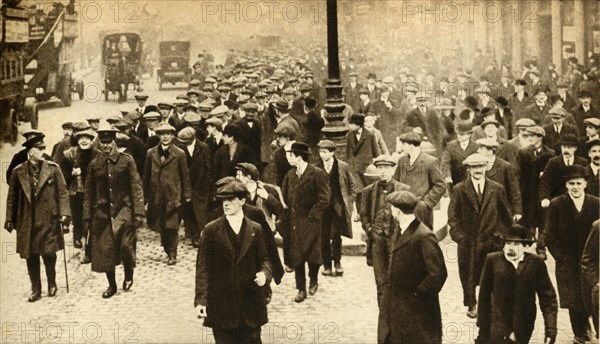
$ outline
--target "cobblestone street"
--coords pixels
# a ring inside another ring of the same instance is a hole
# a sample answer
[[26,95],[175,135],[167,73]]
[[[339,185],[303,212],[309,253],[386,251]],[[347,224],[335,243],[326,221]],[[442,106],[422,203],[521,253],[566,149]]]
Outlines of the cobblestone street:
[[[0,236],[2,246],[0,272],[1,342],[7,343],[41,342],[70,343],[210,343],[214,341],[210,329],[204,328],[193,307],[196,252],[188,239],[181,238],[177,265],[168,267],[158,234],[143,228],[139,232],[137,260],[133,288],[128,292],[119,291],[113,298],[107,300],[100,298],[107,285],[105,275],[90,272],[90,265],[79,265],[80,251],[71,247],[72,234],[64,235],[68,245],[66,251],[70,290],[67,295],[62,252],[58,253],[57,271],[58,293],[54,299],[46,296],[46,278],[42,273],[43,298],[35,303],[27,303],[30,287],[25,261],[15,254],[15,235],[2,230]],[[375,343],[377,339],[377,322],[378,312],[373,271],[366,265],[364,256],[345,256],[342,260],[345,272],[343,277],[327,278],[320,276],[318,293],[299,305],[292,300],[296,293],[293,274],[286,274],[280,286],[273,286],[273,297],[269,307],[269,323],[262,328],[263,343]],[[456,260],[456,245],[447,237],[441,244],[445,256],[449,275],[440,296],[441,300],[445,343],[472,343],[477,333],[475,321],[466,317],[466,309],[462,304],[462,295]],[[47,133],[48,149],[60,139],[60,123],[67,120],[82,119],[88,108],[84,102],[78,101],[69,108],[51,109],[40,112],[40,130]],[[558,322],[559,331],[557,343],[573,343],[567,311],[560,308]],[[2,179],[11,156],[22,147],[6,145],[2,148]],[[538,309],[536,328],[531,343],[544,343],[544,336],[542,316]],[[7,185],[4,179],[0,187],[0,221],[4,223]],[[97,111],[120,108],[134,108],[135,102],[125,104],[97,103]],[[554,263],[551,257],[547,264],[555,286]],[[442,207],[435,215],[438,222],[444,220],[446,208]],[[118,267],[116,275],[119,288],[123,277],[122,268]],[[179,91],[168,91],[167,95],[174,96]],[[148,90],[152,98],[158,91]]]

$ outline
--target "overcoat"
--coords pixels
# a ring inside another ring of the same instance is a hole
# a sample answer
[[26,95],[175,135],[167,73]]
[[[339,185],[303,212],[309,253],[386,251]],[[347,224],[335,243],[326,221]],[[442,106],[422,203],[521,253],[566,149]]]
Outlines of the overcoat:
[[[349,238],[353,238],[351,217],[354,207],[354,202],[356,198],[357,186],[348,168],[348,164],[334,157],[334,167],[332,167],[332,172],[337,164],[339,179],[338,177],[343,202],[337,202],[332,206],[337,214],[345,219],[344,226],[340,229],[341,235]],[[324,166],[323,162],[320,158],[316,165],[318,167],[324,171]]]
[[364,173],[367,167],[372,163],[373,159],[380,155],[379,146],[373,133],[366,129],[362,129],[360,140],[357,140],[356,135],[356,131],[349,131],[346,136],[346,159],[349,166],[352,171],[360,174]]
[[519,264],[517,269],[505,257],[503,252],[489,253],[486,258],[480,282],[477,324],[480,329],[479,334],[481,338],[496,340],[505,338],[514,332],[517,343],[529,343],[534,327],[536,315],[536,294],[539,300],[540,308],[543,314],[546,333],[550,331],[556,332],[556,326],[558,306],[556,294],[544,262],[541,258],[527,253]]
[[440,305],[438,295],[448,277],[443,255],[432,230],[415,219],[401,236],[399,228],[396,230],[392,242],[390,263],[383,291],[383,297],[380,308],[378,327],[378,343],[384,343],[386,339],[391,343],[412,343],[429,344],[442,342],[442,322]]
[[142,183],[136,168],[134,159],[128,154],[119,152],[115,149],[109,154],[101,153],[88,165],[88,174],[85,185],[83,221],[90,226],[91,241],[93,245],[91,257],[93,272],[107,272],[114,271],[116,265],[120,264],[122,260],[130,260],[135,266],[135,253],[137,238],[135,223],[135,216],[145,216]]
[[586,172],[588,176],[587,182],[586,193],[599,197],[600,191],[600,173],[597,174],[599,175],[595,175],[592,169],[589,164],[586,168]]
[[[540,200],[546,199],[550,200],[553,198],[560,196],[566,192],[565,177],[567,171],[567,167],[565,164],[563,156],[559,155],[552,158],[547,163],[542,175],[539,193],[540,197]],[[588,162],[584,159],[576,156],[573,161],[574,165],[586,166]]]
[[186,147],[182,148],[186,157],[189,172],[192,195],[192,206],[194,211],[195,217],[200,229],[202,229],[207,222],[206,216],[207,208],[209,201],[212,182],[211,172],[212,166],[210,158],[209,146],[202,141],[196,140],[193,152],[191,157]]
[[229,224],[224,215],[206,225],[202,232],[201,244],[197,254],[194,305],[205,305],[207,316],[204,321],[204,326],[222,329],[233,329],[241,327],[259,327],[268,322],[265,294],[262,288],[255,283],[256,273],[262,272],[267,276],[267,285],[271,279],[271,269],[260,225],[245,217],[242,224],[244,234],[242,239],[240,252],[236,260],[233,244],[228,237],[227,230]]
[[330,195],[330,188],[326,173],[322,170],[312,165],[308,164],[302,175],[298,177],[295,168],[287,172],[282,189],[284,199],[290,213],[289,218],[290,225],[288,239],[289,240],[287,265],[294,267],[307,262],[311,264],[322,264],[321,247],[322,215],[329,205]]
[[497,182],[503,186],[506,193],[510,208],[513,214],[523,214],[521,192],[519,186],[519,181],[517,178],[513,165],[500,158],[496,158],[491,168],[486,173],[486,177]]
[[33,185],[27,161],[17,166],[13,171],[11,175],[6,205],[6,222],[12,222],[13,227],[17,232],[17,245],[16,252],[23,258],[27,258],[34,254],[44,255],[56,252],[64,248],[64,240],[60,220],[61,216],[71,216],[68,192],[60,167],[54,162],[48,160],[39,162],[42,164],[37,185]]
[[546,135],[543,140],[544,144],[545,145],[555,150],[556,154],[560,154],[561,150],[561,146],[558,142],[562,139],[567,135],[573,135],[578,138],[579,134],[577,127],[573,125],[567,123],[563,123],[560,133],[556,132],[554,125],[550,124],[543,126]]
[[180,222],[180,216],[174,216],[186,199],[191,199],[192,196],[189,172],[186,161],[185,153],[178,147],[171,145],[168,150],[169,152],[167,157],[162,160],[158,150],[160,146],[154,147],[148,151],[145,164],[145,170],[143,182],[145,199],[148,204],[148,222],[150,226],[154,226],[156,218],[156,212],[163,212],[165,220],[164,228],[179,228]]
[[465,150],[462,149],[458,140],[453,140],[448,143],[445,151],[442,153],[441,162],[442,173],[444,177],[450,176],[452,179],[452,185],[455,185],[464,180],[467,176],[467,172],[466,168],[463,164],[463,162],[468,156],[477,152],[479,146],[474,142],[470,140]]
[[582,289],[581,260],[586,241],[589,235],[593,222],[599,219],[600,205],[597,197],[586,194],[581,211],[578,212],[569,194],[566,193],[551,200],[547,215],[545,234],[545,241],[549,251],[556,260],[556,278],[561,308],[573,308],[584,309],[584,301],[588,296],[584,294]]
[[236,171],[235,167],[238,163],[247,162],[259,167],[258,161],[254,152],[250,147],[238,141],[236,150],[232,158],[230,157],[229,146],[225,145],[219,148],[215,153],[213,160],[213,166],[212,170],[214,175],[214,180],[217,181],[222,178],[228,176],[236,176]]

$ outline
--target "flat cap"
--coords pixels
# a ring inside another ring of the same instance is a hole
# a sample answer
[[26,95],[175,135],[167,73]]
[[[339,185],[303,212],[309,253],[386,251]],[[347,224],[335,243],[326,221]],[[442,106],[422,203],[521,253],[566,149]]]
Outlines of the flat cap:
[[498,148],[499,146],[499,142],[498,144],[497,140],[490,138],[481,138],[483,139],[479,139],[475,142],[480,146],[481,146],[489,148]]
[[412,213],[421,199],[413,193],[409,191],[394,191],[388,195],[385,199],[388,202],[393,206],[402,210],[403,211],[408,211]]
[[392,157],[391,155],[383,154],[373,159],[373,165],[376,166],[383,165],[392,166],[396,166],[397,164],[397,160]]
[[62,124],[62,128],[65,129],[73,129],[73,122],[65,122]]
[[399,140],[403,142],[417,144],[417,145],[421,144],[422,140],[422,136],[414,132],[409,132],[407,133],[402,134],[399,136]]
[[281,136],[289,138],[295,138],[297,134],[297,131],[292,127],[288,125],[280,125],[274,130],[274,134],[278,136]]
[[258,110],[258,106],[256,103],[252,102],[246,102],[242,107],[245,111],[250,112],[257,112]]
[[205,84],[208,83],[216,83],[216,79],[212,77],[209,76],[205,78]]
[[190,127],[186,127],[182,129],[181,129],[177,135],[178,140],[181,142],[186,142],[195,138],[196,132],[194,128]]
[[77,121],[79,122],[74,122],[72,127],[74,131],[80,131],[85,130],[90,128],[90,127],[89,123],[81,121]]
[[102,123],[99,127],[97,131],[98,134],[101,135],[104,133],[114,133],[118,132],[118,128],[117,130],[113,125],[106,123]]
[[235,169],[238,170],[242,171],[245,175],[249,176],[252,180],[256,181],[258,180],[260,175],[258,170],[254,164],[243,162],[244,163],[240,163],[236,164]]
[[200,85],[201,85],[201,81],[197,79],[193,79],[188,82],[188,86],[192,87],[196,87]]
[[357,77],[358,75],[357,73],[353,71],[354,72],[350,72],[348,75],[351,77]]
[[89,138],[93,139],[96,137],[96,133],[92,130],[91,129],[87,129],[78,132],[73,135],[78,139],[83,136],[89,137]]
[[153,112],[149,112],[143,115],[143,119],[147,120],[156,119],[156,120],[160,118],[162,116],[157,112],[151,111]]
[[362,88],[359,90],[359,94],[369,94],[369,90],[366,88]]
[[300,87],[300,91],[303,92],[308,92],[312,90],[312,87],[310,85],[306,84],[302,84]]
[[240,198],[245,198],[247,194],[247,190],[244,184],[234,179],[226,182],[218,188],[216,196],[219,198],[230,198],[235,197]]
[[518,120],[517,120],[515,124],[517,128],[526,128],[531,127],[536,125],[535,121],[529,118],[522,118]]
[[210,112],[211,117],[212,116],[221,116],[227,113],[228,113],[229,109],[226,105],[221,105],[216,107]]
[[463,165],[468,166],[480,166],[487,165],[488,161],[488,159],[483,155],[479,153],[475,153],[470,155],[463,161]]
[[131,119],[127,118],[123,118],[113,124],[116,128],[128,128],[133,126],[134,124],[134,123]]
[[337,147],[336,146],[334,142],[330,140],[322,140],[318,142],[317,146],[322,149],[326,149],[330,151],[335,151]]
[[526,126],[525,131],[530,134],[542,137],[545,137],[546,134],[544,129],[540,126],[533,125],[535,126],[527,127]]
[[210,117],[204,122],[208,125],[217,126],[221,126],[223,125],[223,121],[220,119],[216,117]]
[[289,87],[285,88],[282,92],[284,94],[291,95],[296,93],[296,92],[293,88]]
[[[44,134],[40,131],[35,129],[31,129],[27,130],[21,135],[27,139],[30,137],[39,135],[43,135]],[[85,122],[79,122],[77,123],[82,123],[87,127],[83,129],[85,129],[90,128],[89,124]],[[81,130],[83,130],[82,128]]]
[[566,116],[566,110],[565,110],[561,108],[553,108],[549,110],[548,115],[552,117],[561,118],[567,117]]
[[176,132],[176,129],[172,126],[166,122],[161,122],[156,126],[155,131],[156,133],[163,132],[172,132],[172,133]]
[[585,124],[593,126],[597,128],[600,127],[600,119],[598,118],[593,117],[584,119]]
[[283,99],[280,99],[273,104],[274,107],[279,110],[285,112],[289,111],[289,106],[288,102]]
[[146,94],[142,93],[138,94],[137,94],[133,97],[137,100],[146,100],[150,97]]
[[185,106],[184,104],[183,111],[186,112],[190,111],[192,112],[196,112],[198,111],[198,107],[196,105],[192,104],[186,104]]
[[196,112],[192,112],[184,115],[184,121],[188,122],[189,123],[193,123],[200,122],[202,118],[200,114],[197,114]]
[[188,90],[186,94],[188,96],[193,95],[200,96],[200,94],[199,90],[198,90],[194,88],[193,88],[189,90]]
[[140,119],[143,116],[137,111],[129,111],[125,116],[125,118],[128,118],[132,120],[132,121],[136,121]]
[[224,92],[228,92],[231,91],[231,87],[225,84],[220,84],[222,85],[219,85],[217,89],[220,91]]

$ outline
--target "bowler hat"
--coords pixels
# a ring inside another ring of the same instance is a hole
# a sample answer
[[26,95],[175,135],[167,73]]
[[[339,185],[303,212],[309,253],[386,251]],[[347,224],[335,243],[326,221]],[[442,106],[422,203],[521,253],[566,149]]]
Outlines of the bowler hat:
[[507,107],[509,106],[509,102],[506,97],[500,96],[494,99],[496,103],[503,107]]
[[521,242],[525,244],[530,244],[536,241],[532,238],[531,233],[527,228],[521,225],[517,224],[513,224],[507,231],[506,233],[502,233],[497,235],[505,241],[512,241]]
[[576,136],[572,134],[566,134],[559,139],[558,142],[559,145],[574,146],[578,146],[578,141]]
[[579,98],[591,98],[591,93],[587,90],[581,90],[579,94]]
[[285,112],[289,111],[289,103],[282,99],[280,99],[273,104],[274,107],[279,110]]
[[349,123],[354,124],[360,126],[362,126],[364,123],[365,116],[361,114],[352,114],[349,119]]
[[496,126],[497,128],[500,127],[500,123],[495,119],[488,119],[481,123],[480,126],[481,128],[485,128],[488,125],[492,124]]
[[574,179],[582,178],[587,179],[588,177],[585,167],[578,165],[572,165],[566,167],[565,176],[565,181],[568,181]]
[[300,142],[296,142],[292,144],[289,150],[286,150],[286,152],[290,152],[299,153],[309,154],[310,152],[309,147],[306,143]]
[[473,132],[473,126],[471,121],[468,121],[464,120],[466,121],[461,121],[457,124],[456,128],[456,132],[459,134],[469,134]]
[[586,151],[588,151],[594,146],[600,145],[600,139],[593,139],[591,140],[590,140],[585,143],[586,149]]

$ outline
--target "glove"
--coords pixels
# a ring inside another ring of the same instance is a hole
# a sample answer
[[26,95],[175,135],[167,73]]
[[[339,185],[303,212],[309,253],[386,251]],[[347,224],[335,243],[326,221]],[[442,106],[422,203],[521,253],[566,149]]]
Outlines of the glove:
[[546,331],[544,343],[549,344],[554,344],[556,341],[556,331]]
[[10,221],[6,221],[4,227],[10,234],[14,228],[13,227],[13,223]]
[[198,318],[204,318],[207,316],[206,307],[207,306],[199,305],[195,308]]
[[140,215],[135,215],[135,224],[136,228],[140,228],[144,226],[144,220],[145,220],[144,216]]

